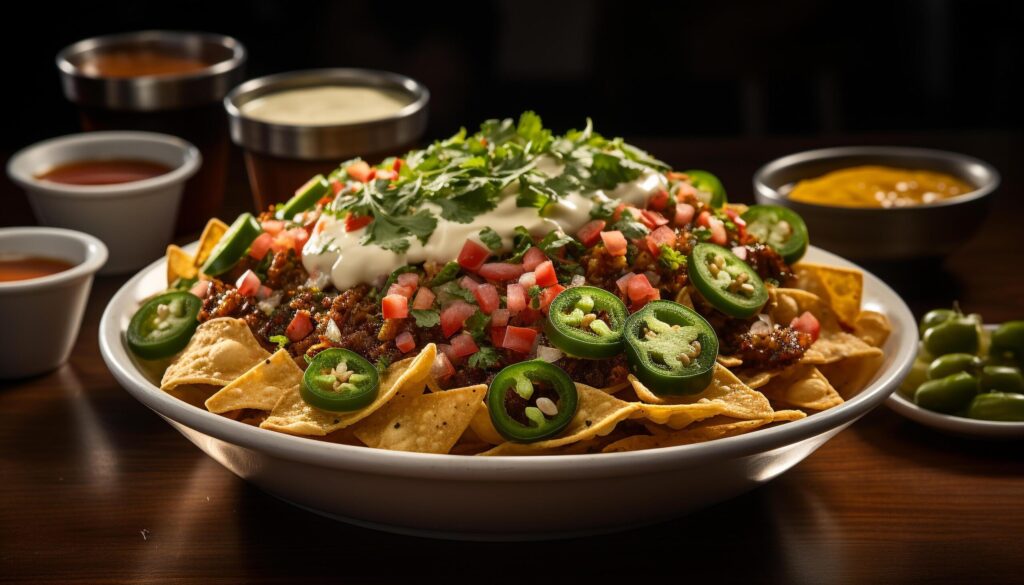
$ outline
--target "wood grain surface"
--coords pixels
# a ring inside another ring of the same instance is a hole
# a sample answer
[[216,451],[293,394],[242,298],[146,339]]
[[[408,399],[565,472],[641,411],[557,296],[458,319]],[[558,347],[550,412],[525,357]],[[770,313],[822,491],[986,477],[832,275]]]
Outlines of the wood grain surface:
[[[459,543],[391,535],[333,522],[279,501],[227,472],[121,389],[103,364],[97,346],[97,323],[106,303],[125,278],[97,278],[72,360],[57,371],[33,379],[0,383],[0,583],[246,583],[449,581],[454,582],[635,582],[655,573],[679,583],[1009,583],[1024,581],[1024,443],[962,440],[935,433],[881,407],[838,436],[780,478],[752,492],[687,517],[630,532],[561,542],[525,544]],[[1005,176],[994,212],[978,238],[940,264],[873,267],[905,296],[916,313],[958,298],[966,310],[980,312],[991,322],[1024,317],[1024,274],[1019,249],[1022,211],[1021,140],[1004,132],[979,135],[858,136],[829,139],[699,140],[637,140],[673,165],[706,168],[721,174],[734,200],[748,200],[749,178],[759,165],[779,155],[818,146],[881,143],[940,147],[976,155],[995,164]],[[4,209],[0,226],[33,222],[24,197],[5,180],[0,185]],[[225,218],[248,205],[243,180],[234,182]]]

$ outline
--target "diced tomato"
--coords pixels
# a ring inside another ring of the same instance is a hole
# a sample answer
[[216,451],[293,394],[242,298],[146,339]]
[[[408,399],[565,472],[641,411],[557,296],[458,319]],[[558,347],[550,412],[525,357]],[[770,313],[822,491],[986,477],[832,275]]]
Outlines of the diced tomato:
[[490,335],[492,344],[496,347],[501,347],[505,337],[507,326],[496,326],[490,328]]
[[264,300],[268,298],[272,295],[274,291],[270,288],[264,285],[260,285],[256,293],[256,297],[260,300]]
[[524,271],[529,272],[533,272],[537,266],[548,259],[547,257],[541,249],[537,247],[531,247],[524,253],[523,262]]
[[617,279],[616,284],[621,294],[626,295],[628,290],[628,286],[630,281],[635,275],[636,273],[630,272]]
[[627,206],[625,203],[620,203],[613,212],[612,217],[612,221],[619,221],[621,218],[624,211],[626,210]]
[[408,317],[408,297],[400,294],[389,294],[382,299],[382,314],[385,319],[402,319]]
[[661,252],[661,246],[666,245],[671,248],[674,247],[677,238],[674,230],[666,226],[661,226],[646,236],[646,241],[648,249],[655,257],[660,256]]
[[414,289],[400,284],[396,282],[389,287],[386,294],[389,295],[399,295],[407,298],[412,298],[414,291]]
[[496,287],[491,284],[480,284],[473,292],[477,302],[484,314],[489,315],[499,308],[500,300]]
[[400,173],[401,169],[405,163],[403,159],[397,157],[392,164],[392,170],[396,173]]
[[309,312],[305,310],[299,310],[287,327],[285,334],[292,342],[296,342],[304,338],[312,332],[315,328],[313,320]]
[[550,304],[562,291],[566,290],[564,286],[557,284],[544,289],[541,293],[539,300],[542,311],[546,313]]
[[667,206],[670,196],[667,190],[662,189],[650,196],[649,205],[652,209],[660,211],[664,210]]
[[418,273],[413,272],[409,272],[398,275],[396,282],[401,285],[411,288],[414,290],[418,287],[420,277]]
[[288,230],[288,234],[292,240],[292,244],[297,256],[301,259],[304,245],[305,245],[309,238],[309,233],[303,228],[299,227]]
[[734,224],[736,228],[738,239],[742,241],[746,240],[747,231],[746,230],[746,222],[735,209],[727,208],[725,210],[726,214]]
[[471,316],[476,313],[476,308],[462,300],[458,300],[453,303],[441,311],[440,317],[442,332],[446,338],[450,337],[460,330],[464,325],[466,320]]
[[368,163],[364,161],[357,161],[346,168],[347,174],[353,179],[364,183],[371,180],[371,174],[372,170]]
[[681,227],[686,225],[692,221],[695,215],[696,210],[695,207],[687,203],[677,203],[675,210],[674,224]]
[[537,285],[543,287],[547,287],[558,284],[557,275],[552,262],[550,261],[546,261],[538,265],[535,271]]
[[702,211],[699,215],[696,222],[698,226],[705,227],[710,227],[710,221],[712,217],[709,211]]
[[211,282],[206,280],[199,280],[190,288],[190,293],[202,299],[206,297],[211,287]]
[[244,296],[251,296],[256,294],[261,284],[259,277],[251,270],[246,270],[238,279],[236,282],[236,286],[238,293]]
[[536,330],[529,328],[513,326],[507,326],[504,338],[502,342],[502,347],[521,353],[528,353],[532,350],[534,342],[538,334]]
[[669,220],[660,213],[656,211],[648,210],[644,210],[642,213],[645,225],[652,229],[668,224]]
[[406,353],[414,349],[416,345],[413,335],[408,331],[404,331],[395,337],[395,345],[401,352]]
[[526,291],[522,284],[509,284],[506,289],[507,308],[512,314],[516,314],[525,309],[527,306]]
[[373,219],[373,217],[368,215],[357,215],[350,212],[345,216],[344,223],[346,232],[356,231],[368,225]]
[[499,327],[507,325],[510,317],[510,309],[496,309],[491,314],[491,327]]
[[338,195],[344,188],[344,183],[336,179],[331,179],[330,184],[333,195]]
[[465,289],[470,291],[474,291],[475,289],[481,285],[478,281],[467,275],[463,277],[460,281],[460,286]]
[[724,224],[720,219],[713,217],[709,218],[709,226],[711,233],[711,242],[723,246],[726,244],[728,239],[726,230]]
[[689,183],[681,182],[676,187],[676,200],[679,202],[683,202],[690,198],[696,197],[697,190]]
[[251,257],[257,260],[262,260],[270,250],[274,237],[269,233],[262,233],[254,240],[250,247],[249,254]]
[[602,231],[600,235],[603,241],[605,247],[609,254],[613,256],[625,256],[627,251],[627,241],[621,231],[614,230],[612,231]]
[[458,360],[458,356],[455,354],[454,349],[451,344],[437,344],[437,351],[441,354],[445,355],[452,363]]
[[367,177],[366,183],[367,182],[372,181],[376,179],[377,177],[378,170],[375,168],[371,168]]
[[490,254],[489,250],[480,244],[472,240],[467,239],[458,256],[458,262],[464,269],[475,272],[482,266]]
[[524,326],[531,325],[544,318],[544,316],[542,312],[527,305],[527,308],[520,312],[516,317],[515,321],[520,325]]
[[453,351],[457,357],[464,357],[475,353],[480,350],[469,333],[464,332],[451,339],[451,343]]
[[420,287],[418,290],[414,299],[412,309],[425,310],[431,308],[436,297],[432,290],[426,287]]
[[485,263],[480,268],[478,272],[480,276],[489,280],[497,281],[501,282],[517,280],[524,272],[524,268],[522,264],[501,263]]
[[651,289],[653,288],[646,276],[642,274],[635,274],[629,281],[627,291],[628,296],[631,301],[638,301],[648,296]]
[[455,373],[455,369],[448,358],[444,353],[438,353],[431,368],[431,376],[436,379],[441,380],[448,378]]
[[820,335],[820,321],[811,313],[807,311],[790,321],[790,327],[799,332],[807,334],[811,337],[812,343],[818,339]]
[[262,222],[261,226],[264,231],[273,236],[277,235],[284,230],[285,224],[283,221],[277,220],[267,220]]
[[589,247],[595,245],[600,238],[600,233],[607,226],[607,221],[598,219],[589,222],[580,228],[577,232],[577,236],[583,245]]

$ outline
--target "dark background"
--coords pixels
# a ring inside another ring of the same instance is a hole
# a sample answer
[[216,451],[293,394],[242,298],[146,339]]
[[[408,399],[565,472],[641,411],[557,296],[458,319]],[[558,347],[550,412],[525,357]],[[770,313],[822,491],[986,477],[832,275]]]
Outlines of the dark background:
[[289,1],[217,2],[208,1],[143,2],[135,1],[54,4],[43,2],[17,3],[17,16],[6,16],[2,38],[8,77],[0,101],[11,117],[0,143],[5,154],[40,139],[77,131],[77,115],[61,94],[53,56],[66,44],[95,35],[151,28],[205,30],[233,35],[249,48],[248,77],[301,68],[354,66],[394,70],[426,83],[433,95],[428,138],[437,138],[490,117],[513,116],[525,109],[535,109],[558,131],[580,126],[589,115],[602,133],[632,137],[728,137],[1021,129],[1021,57],[1024,53],[1024,19],[1018,2],[963,2],[948,0],[877,2],[766,1],[720,2],[603,2],[539,0],[505,0],[447,3]]

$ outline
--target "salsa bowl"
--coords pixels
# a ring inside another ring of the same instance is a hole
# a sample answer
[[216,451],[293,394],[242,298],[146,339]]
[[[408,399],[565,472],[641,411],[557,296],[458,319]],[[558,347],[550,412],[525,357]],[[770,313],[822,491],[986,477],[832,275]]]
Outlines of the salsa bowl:
[[[122,334],[141,300],[164,287],[165,263],[162,259],[137,274],[114,295],[101,318],[99,337],[101,352],[112,373],[131,395],[158,414],[194,444],[233,473],[274,496],[314,512],[346,522],[400,533],[459,539],[508,540],[565,537],[613,531],[664,521],[731,498],[779,476],[886,399],[909,371],[917,350],[916,320],[896,292],[868,272],[864,274],[864,308],[885,313],[894,327],[883,348],[885,361],[868,385],[844,404],[786,425],[705,443],[633,452],[545,457],[482,457],[409,453],[343,445],[267,431],[216,415],[164,393],[131,357]],[[812,246],[805,260],[855,268],[854,264]]]

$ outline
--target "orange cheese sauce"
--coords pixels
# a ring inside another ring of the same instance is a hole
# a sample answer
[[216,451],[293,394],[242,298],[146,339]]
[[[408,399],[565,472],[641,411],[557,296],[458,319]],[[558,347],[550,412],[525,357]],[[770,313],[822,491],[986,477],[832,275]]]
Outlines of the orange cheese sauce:
[[849,207],[859,207],[886,208],[925,205],[966,194],[975,190],[973,186],[951,175],[929,171],[879,166],[859,166],[834,171],[820,177],[799,181],[788,195],[790,199],[808,203]]

